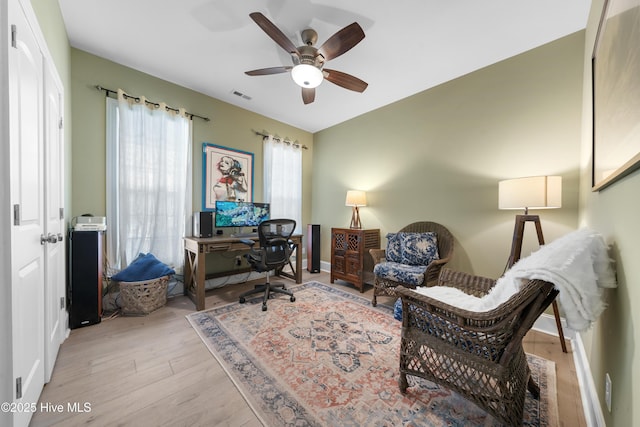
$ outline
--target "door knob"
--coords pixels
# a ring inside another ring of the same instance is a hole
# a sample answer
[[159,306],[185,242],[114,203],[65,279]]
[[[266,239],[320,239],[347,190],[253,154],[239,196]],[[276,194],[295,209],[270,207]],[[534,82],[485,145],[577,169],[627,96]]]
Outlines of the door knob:
[[41,235],[41,240],[40,238],[41,244],[42,245],[43,245],[48,242],[49,243],[57,243],[58,239],[58,237],[57,236],[53,234],[49,234],[48,236]]

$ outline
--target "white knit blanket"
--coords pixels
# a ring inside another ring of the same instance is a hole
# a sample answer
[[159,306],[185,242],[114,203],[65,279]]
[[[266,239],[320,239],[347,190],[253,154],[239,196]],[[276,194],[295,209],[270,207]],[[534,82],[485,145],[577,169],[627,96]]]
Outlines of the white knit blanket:
[[504,278],[523,279],[540,279],[553,283],[560,292],[558,298],[564,310],[568,327],[577,331],[587,330],[607,306],[602,297],[603,288],[615,288],[617,284],[612,264],[607,252],[608,248],[602,236],[598,233],[588,228],[584,228],[567,234],[542,247],[528,257],[521,259],[509,270],[505,274]]
[[565,312],[565,317],[570,328],[579,331],[589,328],[606,307],[602,297],[602,288],[613,288],[617,286],[615,276],[607,251],[607,245],[601,235],[589,229],[585,228],[570,233],[544,246],[529,256],[520,260],[499,279],[489,294],[482,298],[478,298],[453,288],[445,287],[420,287],[415,291],[453,306],[476,312],[484,312],[497,307],[519,290],[522,280],[539,279],[553,283],[560,292],[558,297]]

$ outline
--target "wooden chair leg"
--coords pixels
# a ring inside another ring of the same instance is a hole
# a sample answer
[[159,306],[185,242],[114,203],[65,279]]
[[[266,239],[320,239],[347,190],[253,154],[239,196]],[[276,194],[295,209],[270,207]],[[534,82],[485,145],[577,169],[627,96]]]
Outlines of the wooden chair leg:
[[[538,215],[526,215],[516,215],[516,219],[512,244],[511,253],[507,265],[507,269],[512,267],[520,258],[523,240],[524,227],[526,222],[533,222],[535,226],[539,244],[545,245],[540,220]],[[553,309],[562,349],[563,353],[567,353],[566,345],[562,326],[558,306],[555,298],[552,303]]]
[[561,344],[562,350],[565,354],[567,351],[564,335],[560,317],[558,305],[556,300],[555,299],[552,303],[555,318]]
[[405,394],[408,387],[408,383],[407,378],[405,373],[400,373],[400,375],[398,379],[398,382],[399,388],[402,394]]

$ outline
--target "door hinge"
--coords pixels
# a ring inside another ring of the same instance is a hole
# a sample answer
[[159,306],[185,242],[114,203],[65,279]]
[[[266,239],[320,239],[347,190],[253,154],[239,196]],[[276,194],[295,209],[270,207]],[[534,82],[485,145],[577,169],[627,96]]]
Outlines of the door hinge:
[[23,378],[19,377],[17,378],[16,379],[16,399],[21,399],[22,397],[22,379]]
[[16,226],[20,225],[20,206],[19,204],[15,204],[14,207],[14,225],[16,225]]
[[59,209],[59,219],[64,219],[64,208],[62,207],[60,208]]
[[64,309],[65,307],[65,297],[60,297],[60,309]]
[[16,25],[12,24],[11,27],[11,45],[13,48],[17,48],[17,30]]
[[60,118],[59,123],[59,129],[63,129],[63,118]]

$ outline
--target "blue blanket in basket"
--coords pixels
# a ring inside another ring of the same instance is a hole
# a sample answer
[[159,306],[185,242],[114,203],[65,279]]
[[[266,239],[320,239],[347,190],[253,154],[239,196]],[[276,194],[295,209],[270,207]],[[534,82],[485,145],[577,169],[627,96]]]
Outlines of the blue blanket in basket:
[[151,253],[145,254],[141,253],[130,265],[113,276],[112,275],[112,280],[120,282],[134,282],[150,280],[169,275],[175,274],[174,270],[160,261]]

